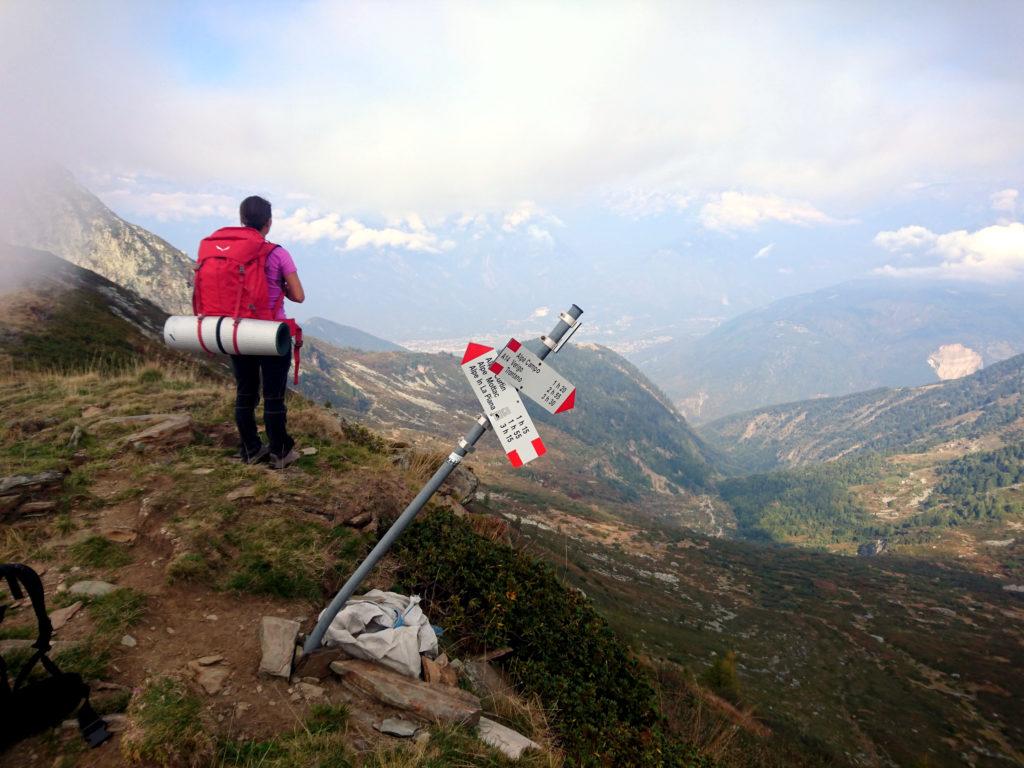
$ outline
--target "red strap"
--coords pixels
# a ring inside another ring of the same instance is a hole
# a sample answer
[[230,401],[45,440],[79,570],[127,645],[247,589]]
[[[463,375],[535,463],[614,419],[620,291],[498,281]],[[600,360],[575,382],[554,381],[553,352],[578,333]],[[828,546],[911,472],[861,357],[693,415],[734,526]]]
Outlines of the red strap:
[[294,346],[294,362],[295,366],[294,373],[294,385],[298,386],[299,382],[299,374],[300,356],[300,352],[301,344],[299,344]]
[[207,347],[203,339],[202,326],[203,321],[204,317],[200,314],[197,318],[197,334],[199,342],[201,347],[208,355],[212,355],[212,353]]
[[238,329],[240,322],[240,318],[236,317],[233,324],[233,330],[232,339],[234,351],[237,356],[241,354],[238,347],[238,342],[237,337],[238,333]]

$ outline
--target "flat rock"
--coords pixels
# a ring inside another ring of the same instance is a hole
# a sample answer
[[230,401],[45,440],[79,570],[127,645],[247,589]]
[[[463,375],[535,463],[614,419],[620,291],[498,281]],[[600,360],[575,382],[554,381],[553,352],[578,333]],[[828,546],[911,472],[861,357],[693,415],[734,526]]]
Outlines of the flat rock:
[[193,421],[190,414],[168,414],[165,419],[148,428],[125,437],[122,442],[137,450],[141,450],[152,447],[166,449],[182,447],[191,443],[194,438]]
[[215,695],[221,691],[232,670],[225,666],[203,666],[198,660],[189,662],[188,668],[196,681],[208,695]]
[[208,475],[214,472],[214,468],[198,468],[191,471],[193,475],[203,476]]
[[116,585],[107,582],[95,580],[87,580],[77,582],[69,587],[70,594],[97,597],[109,594],[117,589]]
[[245,485],[247,486],[242,486],[227,494],[225,498],[230,501],[233,501],[242,499],[255,497],[256,493],[256,489],[255,485]]
[[417,724],[407,720],[396,718],[385,718],[377,728],[381,732],[385,734],[402,738],[408,738],[414,736],[419,729]]
[[301,449],[300,453],[304,456],[310,456],[318,454],[318,449],[315,447],[306,447]]
[[48,471],[33,475],[17,475],[0,478],[0,495],[12,493],[33,493],[45,490],[50,490],[60,487],[64,480],[64,472]]
[[296,642],[300,629],[300,624],[296,621],[270,616],[264,616],[261,623],[260,634],[261,657],[259,672],[270,675],[286,678],[290,678],[295,651]]
[[125,647],[132,648],[137,647],[137,640],[132,636],[126,633],[121,639],[120,644]]
[[37,515],[52,512],[56,510],[58,505],[56,501],[33,501],[22,504],[18,509],[19,516]]
[[481,741],[498,750],[513,760],[519,759],[523,752],[529,749],[540,750],[540,745],[519,733],[507,727],[482,716],[479,721],[478,732]]
[[218,663],[224,660],[223,655],[207,655],[196,660],[196,663],[201,666],[210,666]]
[[409,678],[373,663],[361,660],[335,661],[330,665],[333,672],[341,676],[344,685],[357,692],[368,696],[383,704],[409,712],[418,718],[430,722],[437,721],[449,723],[474,725],[479,721],[481,712],[480,700],[474,695],[461,689],[437,686]]
[[56,631],[63,627],[84,605],[80,600],[66,607],[52,611],[49,615],[50,620],[53,630]]
[[326,692],[324,688],[318,685],[305,682],[300,682],[295,685],[296,690],[304,699],[313,699],[322,698]]
[[426,656],[422,656],[421,659],[425,682],[432,684],[437,684],[449,686],[457,686],[458,682],[458,675],[456,671],[449,666],[440,664],[436,661],[431,659]]

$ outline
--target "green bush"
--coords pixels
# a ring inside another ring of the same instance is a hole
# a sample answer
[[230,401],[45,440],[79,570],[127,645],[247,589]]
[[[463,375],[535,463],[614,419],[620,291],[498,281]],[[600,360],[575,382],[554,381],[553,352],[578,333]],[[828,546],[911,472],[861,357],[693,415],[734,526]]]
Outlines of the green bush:
[[466,521],[445,510],[436,510],[416,522],[395,546],[406,587],[424,596],[427,610],[435,622],[443,624],[456,645],[480,649],[511,646],[515,652],[504,665],[511,678],[525,691],[538,694],[549,712],[570,765],[654,766],[702,765],[691,748],[671,742],[665,733],[652,681],[585,596],[564,586],[547,566],[508,546],[477,536]]

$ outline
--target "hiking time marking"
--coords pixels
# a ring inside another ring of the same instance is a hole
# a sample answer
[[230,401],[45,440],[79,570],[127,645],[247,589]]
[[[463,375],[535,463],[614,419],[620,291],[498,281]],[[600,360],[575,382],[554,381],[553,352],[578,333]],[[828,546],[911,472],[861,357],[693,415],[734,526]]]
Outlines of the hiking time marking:
[[515,388],[502,380],[489,370],[496,357],[494,348],[470,342],[466,349],[461,365],[463,371],[505,451],[506,455],[513,467],[520,467],[545,453],[546,449]]
[[513,338],[490,365],[489,370],[497,376],[500,381],[505,381],[553,414],[566,412],[574,407],[575,399],[575,387],[536,355]]

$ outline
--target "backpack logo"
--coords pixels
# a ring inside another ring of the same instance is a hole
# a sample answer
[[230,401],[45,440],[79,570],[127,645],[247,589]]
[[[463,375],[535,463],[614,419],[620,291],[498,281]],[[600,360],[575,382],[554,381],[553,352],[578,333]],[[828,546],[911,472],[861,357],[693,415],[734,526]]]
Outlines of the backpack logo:
[[230,248],[230,246],[225,246],[223,247],[219,246],[215,246],[216,249],[220,251],[228,251]]

